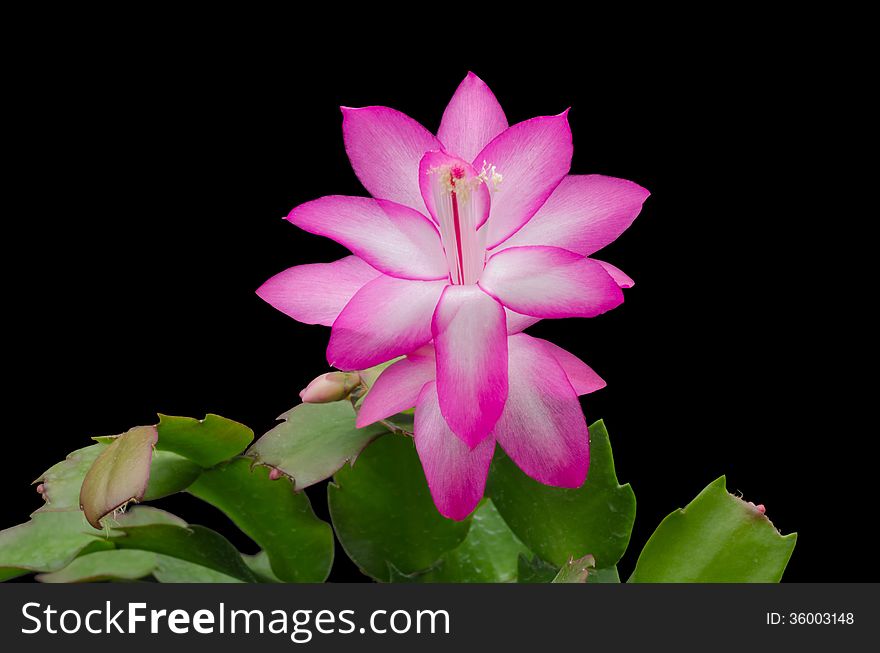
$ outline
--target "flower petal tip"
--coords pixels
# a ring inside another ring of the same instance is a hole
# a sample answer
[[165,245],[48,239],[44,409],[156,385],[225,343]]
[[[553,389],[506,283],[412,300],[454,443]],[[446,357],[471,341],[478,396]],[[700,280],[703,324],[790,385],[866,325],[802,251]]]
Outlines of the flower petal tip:
[[459,436],[469,449],[469,450],[474,451],[478,447],[485,441],[491,437],[491,431],[487,431],[484,433],[475,435],[471,434],[470,438],[462,438]]
[[474,511],[475,507],[468,510],[465,508],[456,508],[454,509],[442,508],[438,506],[438,511],[445,518],[460,522],[468,518]]
[[[469,428],[465,429],[456,425],[457,430],[448,423],[452,420],[446,418],[446,414],[443,415],[455,437],[468,447],[469,451],[473,451],[484,442],[491,437],[491,428]],[[497,421],[497,419],[493,420],[486,420],[487,425],[491,421],[493,426]]]
[[484,80],[478,75],[472,71],[468,71],[467,75],[463,81],[466,81],[471,83],[475,83],[484,87],[488,88],[488,86]]
[[558,483],[553,485],[557,487],[567,489],[577,489],[583,486],[586,480],[587,475],[585,471],[583,474],[579,474],[566,478],[560,479]]

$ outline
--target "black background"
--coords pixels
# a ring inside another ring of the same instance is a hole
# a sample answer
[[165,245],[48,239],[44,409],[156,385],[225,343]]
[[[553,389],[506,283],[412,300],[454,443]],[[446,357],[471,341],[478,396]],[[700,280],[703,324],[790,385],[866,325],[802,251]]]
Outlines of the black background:
[[[361,49],[342,53],[329,40],[320,48],[279,47],[271,53],[243,48],[232,38],[223,47],[168,42],[158,34],[145,41],[83,40],[26,70],[19,68],[7,153],[14,165],[8,179],[5,245],[8,283],[6,327],[7,422],[2,527],[21,522],[40,502],[29,481],[93,435],[112,434],[155,420],[155,412],[197,416],[215,412],[246,423],[259,435],[298,400],[297,392],[327,367],[324,354],[329,329],[298,324],[262,302],[253,292],[268,277],[292,265],[333,260],[346,253],[335,243],[297,230],[281,218],[296,204],[328,194],[365,194],[343,152],[339,105],[388,104],[436,130],[445,104],[469,68],[494,90],[512,123],[572,107],[573,173],[599,173],[631,179],[653,192],[632,228],[597,256],[619,266],[637,281],[621,308],[592,320],[545,321],[529,330],[580,355],[609,385],[583,402],[589,421],[604,417],[612,439],[618,476],[636,489],[638,512],[630,550],[619,566],[623,578],[631,572],[640,548],[665,514],[686,503],[718,475],[727,474],[729,488],[760,504],[780,530],[800,534],[785,580],[877,580],[859,522],[875,513],[857,464],[867,461],[868,429],[850,423],[839,364],[844,343],[826,347],[844,302],[842,287],[855,281],[833,239],[850,215],[826,210],[829,174],[843,163],[827,150],[830,131],[845,129],[816,104],[835,89],[820,60],[791,55],[729,56],[703,48],[672,56],[662,48],[579,49],[576,55],[517,48],[502,53]],[[184,496],[165,503],[190,521],[219,528],[245,550],[255,549],[218,513]],[[340,553],[331,580],[364,579]],[[324,484],[308,490],[317,511],[324,515]]]

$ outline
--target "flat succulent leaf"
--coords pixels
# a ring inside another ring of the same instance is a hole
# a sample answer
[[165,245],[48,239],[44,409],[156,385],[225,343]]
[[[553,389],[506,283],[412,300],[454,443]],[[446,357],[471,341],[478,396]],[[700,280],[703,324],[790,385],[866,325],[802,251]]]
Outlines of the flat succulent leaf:
[[278,418],[284,420],[264,435],[248,450],[247,454],[262,464],[275,468],[292,478],[298,491],[332,476],[347,462],[353,461],[370,442],[389,430],[379,423],[359,429],[355,426],[355,412],[350,402],[341,401],[323,404],[300,404]]
[[0,531],[0,579],[6,579],[30,572],[51,572],[62,568],[75,558],[83,549],[90,545],[112,548],[112,544],[97,538],[103,538],[104,531],[94,529],[89,525],[81,511],[77,510],[36,512],[28,522]]
[[[571,574],[570,565],[579,561],[573,561],[560,569],[536,556],[531,558],[523,553],[519,557],[518,574],[517,583],[585,582],[593,584],[598,583],[621,583],[616,566],[600,569],[587,565],[587,575],[586,580],[577,580],[569,581],[564,579]],[[585,556],[588,562],[591,556]]]
[[242,557],[247,565],[255,574],[259,578],[261,582],[270,583],[280,583],[284,582],[273,573],[269,559],[265,551],[261,551],[256,554],[252,555],[243,554]]
[[796,543],[797,534],[781,535],[762,511],[726,491],[726,480],[723,475],[709,485],[683,509],[676,510],[663,520],[644,547],[629,582],[645,583],[696,582],[714,583],[731,582],[742,583],[749,582],[772,583],[780,580]]
[[150,426],[134,427],[118,437],[97,456],[88,471],[83,481],[80,493],[80,504],[88,522],[95,528],[100,528],[100,519],[129,502],[141,500],[147,488],[150,472],[153,450],[158,438],[156,427]]
[[239,577],[229,575],[208,567],[190,562],[171,556],[159,554],[155,554],[156,563],[151,575],[159,582],[164,583],[240,583],[247,582]]
[[460,545],[443,555],[434,568],[423,573],[392,578],[392,582],[454,583],[503,583],[516,581],[518,572],[518,560],[520,555],[529,554],[528,550],[509,529],[490,500],[485,500],[473,514],[471,526],[465,539]]
[[0,532],[0,581],[31,572],[54,572],[65,568],[79,557],[114,549],[114,545],[107,537],[114,534],[114,528],[155,524],[167,524],[186,526],[184,521],[168,512],[148,506],[135,506],[125,512],[116,514],[104,520],[101,530],[94,529],[86,520],[84,515],[79,509],[73,510],[36,512],[30,521]]
[[161,583],[243,583],[240,579],[199,565],[169,556],[146,551],[134,550],[112,549],[78,557],[61,570],[46,574],[41,574],[36,577],[38,581],[46,583],[73,583],[111,581],[129,581],[142,579],[151,576]]
[[[69,454],[65,460],[58,463],[42,474],[34,483],[42,483],[44,504],[37,512],[79,509],[80,501],[80,493],[85,476],[99,455],[119,437],[115,436],[102,443],[80,449]],[[201,467],[181,456],[170,452],[159,451],[153,450],[148,484],[142,500],[147,501],[154,500],[184,490],[202,471]]]
[[405,575],[432,568],[445,553],[457,547],[466,537],[471,519],[458,522],[444,518],[434,506],[412,439],[404,436],[391,434],[379,438],[363,451],[352,466],[339,469],[328,489],[328,501],[334,528],[345,551],[363,572],[380,581],[390,581],[389,563]]
[[587,583],[590,572],[595,569],[595,559],[592,555],[588,554],[578,559],[571,559],[564,565],[560,569],[552,581],[554,583]]
[[543,485],[525,475],[499,448],[493,461],[487,489],[487,493],[510,528],[524,544],[541,558],[559,568],[568,563],[569,559],[591,554],[596,558],[596,564],[604,568],[615,565],[627,548],[635,516],[635,496],[629,484],[620,485],[615,474],[612,452],[604,423],[600,420],[590,426],[591,462],[588,477],[584,485],[576,489],[555,488]]
[[203,471],[202,467],[182,456],[168,451],[163,451],[156,449],[153,453],[149,482],[142,501],[151,501],[183,491],[191,485]]
[[333,532],[329,524],[317,518],[305,493],[295,493],[290,479],[283,476],[274,480],[270,479],[268,469],[262,466],[254,466],[252,459],[241,457],[204,472],[188,490],[191,494],[219,508],[246,534],[264,550],[269,559],[273,573],[285,582],[323,582],[329,574],[333,559],[334,545]]
[[245,582],[257,582],[257,578],[244,562],[239,553],[222,535],[210,529],[195,525],[185,527],[169,524],[154,524],[150,525],[114,528],[114,533],[120,533],[109,538],[118,549],[148,551],[164,555],[212,570]]
[[191,562],[149,551],[117,549],[113,549],[79,556],[63,569],[52,573],[37,575],[37,581],[48,583],[70,583],[112,581],[129,581],[142,579],[151,576],[161,583],[243,583],[240,579]]
[[410,584],[419,582],[419,576],[425,574],[425,571],[408,574],[402,572],[391,563],[387,563],[389,574],[387,582],[395,584]]
[[156,554],[144,551],[112,549],[90,553],[76,558],[63,568],[54,572],[37,575],[37,580],[46,583],[69,583],[92,582],[115,580],[137,580],[151,575],[156,565]]
[[552,582],[559,570],[556,566],[549,563],[536,556],[529,554],[520,554],[518,558],[518,571],[517,582],[525,584],[528,583],[548,583]]
[[620,579],[619,574],[616,566],[600,569],[590,569],[589,574],[588,583],[605,584],[620,584]]
[[65,510],[79,510],[79,497],[83,480],[96,459],[108,446],[101,444],[96,444],[72,452],[62,461],[54,465],[41,475],[35,482],[43,485],[43,493],[44,504],[37,512]]
[[103,536],[99,539],[97,538],[77,552],[77,557],[100,551],[109,550],[115,548],[110,542],[106,540],[107,530],[105,529]]
[[[91,545],[82,550],[79,555],[66,566],[55,572],[37,576],[37,580],[48,583],[69,583],[107,581],[131,581],[151,576],[160,582],[169,583],[239,583],[243,580],[195,563],[149,550],[129,549],[104,549],[112,543],[101,540],[102,547],[94,551],[89,551]],[[111,535],[125,535],[126,528],[163,524],[185,529],[189,526],[184,520],[168,512],[148,506],[139,505],[113,518],[106,519],[103,523]]]
[[[0,532],[0,581],[31,572],[53,572],[62,568],[79,555],[114,547],[104,539],[107,531],[101,528],[101,516],[113,513],[107,520],[106,527],[125,522],[134,514],[146,516],[147,507],[124,513],[113,512],[129,500],[154,499],[185,489],[203,470],[200,466],[175,453],[153,450],[151,443],[155,441],[156,427],[138,427],[123,435],[94,438],[99,443],[72,452],[65,460],[51,467],[34,482],[42,484],[44,505],[35,512],[31,521]],[[227,423],[221,418],[207,420],[209,429]],[[94,527],[79,508],[82,499],[87,508]],[[243,437],[239,438],[241,448],[247,445]],[[178,427],[178,436],[186,430]],[[227,442],[234,438],[224,436]]]
[[109,530],[110,535],[114,535],[114,529],[160,524],[165,524],[183,527],[188,525],[182,518],[167,511],[147,505],[136,505],[123,512],[103,521],[102,525]]
[[16,578],[30,573],[30,571],[25,569],[10,567],[0,567],[0,582],[4,582],[8,580]]
[[253,431],[242,424],[214,414],[209,414],[202,420],[186,417],[160,415],[160,420],[157,426],[159,437],[156,449],[176,453],[205,468],[211,467],[244,451],[253,439]]

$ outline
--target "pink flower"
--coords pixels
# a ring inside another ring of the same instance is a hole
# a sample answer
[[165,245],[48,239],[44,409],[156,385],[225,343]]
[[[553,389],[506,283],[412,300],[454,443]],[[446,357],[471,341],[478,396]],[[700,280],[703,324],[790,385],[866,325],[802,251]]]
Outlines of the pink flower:
[[444,516],[459,520],[469,516],[483,495],[489,466],[497,442],[525,473],[544,484],[572,488],[583,485],[589,466],[589,433],[577,396],[603,388],[606,383],[577,357],[549,342],[520,333],[506,338],[509,361],[509,396],[490,436],[471,448],[451,431],[440,410],[434,346],[428,344],[384,370],[366,396],[358,414],[357,425],[363,427],[416,405],[415,442],[435,504]]
[[[548,361],[547,343],[539,347],[527,336],[508,338],[543,318],[593,317],[619,305],[632,280],[615,266],[587,257],[612,241],[633,222],[649,193],[633,182],[601,176],[568,176],[573,149],[566,113],[534,118],[510,127],[494,95],[478,76],[468,74],[445,110],[437,137],[410,118],[388,107],[342,108],[345,146],[355,172],[374,198],[330,196],[297,206],[287,219],[308,232],[331,237],[355,254],[332,263],[297,266],[274,276],[257,291],[264,300],[301,322],[333,326],[326,356],[331,365],[343,370],[362,370],[433,343],[433,383],[420,385],[421,451],[435,445],[450,454],[454,446],[490,454],[496,438],[507,449],[520,417],[504,419],[518,410],[508,399],[522,381],[514,374],[514,357]],[[516,461],[542,482],[566,484],[586,474],[587,448],[571,448],[577,467],[569,469],[550,456],[544,466]],[[458,439],[442,445],[439,421],[435,430],[424,426],[433,414]],[[560,375],[550,397],[561,396],[568,381]]]

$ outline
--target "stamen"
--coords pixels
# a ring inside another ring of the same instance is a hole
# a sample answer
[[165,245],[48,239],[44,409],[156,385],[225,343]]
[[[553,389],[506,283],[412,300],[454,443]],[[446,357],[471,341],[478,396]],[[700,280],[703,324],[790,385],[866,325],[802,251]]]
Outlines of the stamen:
[[[462,237],[459,210],[456,191],[452,189],[451,194],[451,202],[452,206],[456,245],[457,249],[459,278],[464,281],[465,276],[463,266]],[[457,169],[453,169],[451,176],[453,187],[455,183]],[[457,178],[460,179],[463,174]]]
[[454,284],[472,284],[477,282],[484,266],[485,252],[485,233],[478,233],[477,226],[482,215],[478,215],[481,204],[478,200],[479,185],[491,179],[492,183],[500,182],[500,175],[484,165],[484,174],[475,174],[466,164],[449,163],[429,168],[426,173],[431,176],[431,189],[450,272],[450,282]]
[[477,178],[488,186],[491,192],[496,192],[503,180],[503,176],[497,172],[495,165],[489,164],[484,160],[479,174]]

